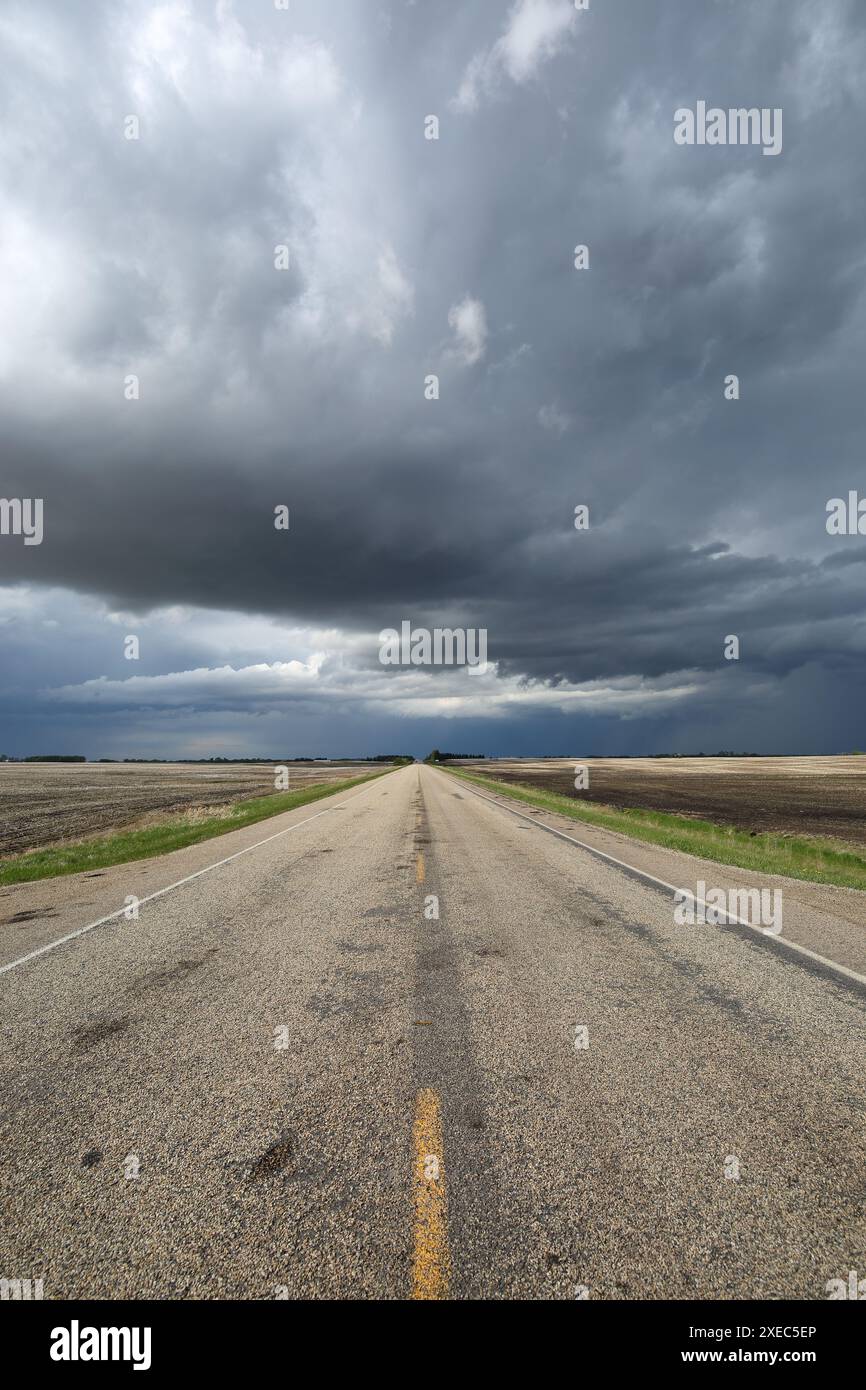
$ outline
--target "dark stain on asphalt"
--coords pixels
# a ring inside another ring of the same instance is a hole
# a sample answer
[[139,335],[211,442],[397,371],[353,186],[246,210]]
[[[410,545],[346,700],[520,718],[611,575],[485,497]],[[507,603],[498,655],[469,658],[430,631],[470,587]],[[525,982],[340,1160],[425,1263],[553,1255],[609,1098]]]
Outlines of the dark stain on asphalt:
[[87,1151],[82,1157],[81,1162],[81,1166],[85,1168],[91,1168],[96,1166],[103,1160],[103,1152],[95,1148]]
[[655,942],[655,936],[649,927],[641,923],[633,922],[620,918],[618,923],[632,934],[642,939],[646,939]]
[[743,1015],[744,1010],[742,1001],[716,986],[711,984],[705,984],[698,988],[699,996],[708,1002],[712,1003],[729,1013],[739,1016]]
[[623,928],[631,935],[643,940],[658,958],[693,987],[693,998],[722,1011],[734,1022],[748,1028],[758,1022],[770,1028],[774,1037],[785,1040],[790,1040],[790,1033],[781,1020],[768,1011],[754,1007],[747,1011],[740,999],[705,979],[706,971],[701,964],[679,954],[664,943],[655,930],[645,924],[628,919],[603,897],[582,888],[581,897],[605,913],[604,919],[596,924],[599,932],[613,941],[619,929]]
[[129,992],[134,995],[143,989],[160,988],[186,976],[206,963],[208,958],[217,953],[217,948],[212,948],[202,958],[190,960],[182,960],[158,970],[147,973],[139,978]]
[[438,971],[454,968],[453,956],[440,948],[419,951],[416,958],[418,969],[422,971]]
[[124,1017],[104,1019],[94,1023],[77,1028],[72,1034],[74,1047],[77,1052],[86,1051],[103,1041],[126,1031],[129,1027],[131,1021],[129,1017]]
[[699,977],[705,974],[704,967],[700,963],[684,960],[679,960],[675,959],[671,962],[674,969],[680,974],[691,980],[695,980]]
[[312,996],[305,1005],[308,1011],[322,1021],[347,1014],[367,1014],[383,1012],[388,1008],[387,988],[391,983],[391,976],[382,970],[355,970],[340,965],[322,983],[324,988]]
[[287,1170],[294,1173],[295,1169],[295,1158],[297,1145],[296,1137],[292,1131],[286,1131],[247,1167],[246,1178],[251,1183],[258,1183]]
[[19,912],[10,917],[5,920],[4,924],[15,924],[24,923],[45,918],[56,917],[58,914],[56,909],[37,909],[29,912]]

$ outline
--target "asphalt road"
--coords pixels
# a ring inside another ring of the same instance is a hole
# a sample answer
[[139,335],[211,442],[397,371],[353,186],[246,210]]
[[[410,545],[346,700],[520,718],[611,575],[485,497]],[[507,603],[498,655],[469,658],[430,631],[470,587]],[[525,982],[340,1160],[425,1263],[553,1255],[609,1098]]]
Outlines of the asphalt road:
[[[757,935],[731,928],[676,926],[670,896],[428,767],[408,767],[341,795],[157,861],[0,893],[2,1082],[0,1278],[43,1278],[45,1298],[751,1298],[826,1299],[826,1281],[866,1273],[864,989]],[[138,920],[121,915],[85,928],[139,896]]]

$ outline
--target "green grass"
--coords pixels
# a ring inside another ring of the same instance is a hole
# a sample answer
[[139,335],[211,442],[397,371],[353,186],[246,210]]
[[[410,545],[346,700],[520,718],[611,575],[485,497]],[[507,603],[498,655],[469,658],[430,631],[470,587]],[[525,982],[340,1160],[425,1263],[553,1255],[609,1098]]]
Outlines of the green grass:
[[190,820],[190,812],[182,812],[153,827],[117,831],[106,835],[48,847],[0,860],[0,885],[18,883],[105,868],[114,865],[168,853],[253,824],[385,775],[383,770],[338,782],[315,784],[297,792],[284,792],[236,802],[225,814],[194,822]]
[[736,828],[657,811],[638,809],[619,809],[525,786],[502,782],[447,766],[450,775],[578,821],[626,834],[634,839],[765,874],[776,874],[809,881],[866,890],[866,856],[809,838],[766,833],[753,836]]

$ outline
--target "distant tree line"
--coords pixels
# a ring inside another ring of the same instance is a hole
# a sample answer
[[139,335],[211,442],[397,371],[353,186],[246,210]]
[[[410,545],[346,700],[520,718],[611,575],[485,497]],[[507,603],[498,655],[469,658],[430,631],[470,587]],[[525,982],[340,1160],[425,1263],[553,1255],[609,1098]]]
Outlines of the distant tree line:
[[83,763],[87,761],[85,755],[30,755],[22,759],[23,762],[44,762]]
[[484,760],[485,754],[480,754],[449,752],[441,752],[437,749],[433,749],[424,761],[429,763],[436,762],[440,762],[453,759],[458,760]]
[[329,762],[329,759],[323,756],[311,757],[306,756],[293,758],[241,757],[232,758],[221,756],[197,759],[183,758],[125,758],[121,759],[103,758],[97,759],[99,763],[143,764],[152,765],[209,765],[213,764],[228,765],[285,765],[291,763]]
[[[414,763],[414,755],[378,755],[368,758],[330,758],[320,755],[315,757],[271,758],[262,757],[230,758],[222,756],[196,759],[184,758],[127,758],[119,759],[103,757],[95,760],[98,764],[132,765],[209,765],[213,764],[228,765],[280,765],[321,762],[346,763]],[[43,762],[84,763],[88,761],[85,755],[30,755],[20,758],[0,752],[0,762]]]
[[[688,759],[710,757],[723,758],[740,758],[773,757],[786,758],[794,755],[786,753],[778,754],[766,754],[750,752],[738,753],[732,750],[720,750],[719,752],[707,754],[703,752],[689,753],[656,752],[643,754],[613,753],[608,752],[588,754],[583,752],[580,756],[606,760]],[[566,753],[539,755],[532,760],[539,761],[550,760],[567,761],[575,757],[575,752]]]

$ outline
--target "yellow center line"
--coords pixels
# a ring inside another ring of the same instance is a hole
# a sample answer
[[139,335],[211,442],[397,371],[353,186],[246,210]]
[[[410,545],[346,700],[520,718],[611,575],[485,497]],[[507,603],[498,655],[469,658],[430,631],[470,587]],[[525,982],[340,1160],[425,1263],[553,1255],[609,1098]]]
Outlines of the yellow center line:
[[416,872],[416,881],[420,884],[425,881],[425,864],[423,851],[417,851]]
[[413,1135],[414,1155],[414,1195],[415,1211],[412,1298],[416,1300],[440,1300],[448,1297],[449,1257],[447,1238],[445,1179],[440,1100],[438,1093],[432,1087],[419,1091],[416,1101]]

